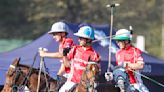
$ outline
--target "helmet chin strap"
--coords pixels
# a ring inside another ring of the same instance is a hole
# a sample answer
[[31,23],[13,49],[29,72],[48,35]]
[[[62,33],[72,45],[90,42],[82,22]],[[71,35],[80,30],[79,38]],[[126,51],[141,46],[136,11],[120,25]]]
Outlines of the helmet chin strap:
[[91,43],[87,42],[85,43],[87,44],[83,45],[83,47],[87,47],[91,46]]
[[66,36],[66,34],[64,35],[62,34],[60,35],[61,39],[61,43],[63,40]]
[[126,48],[131,45],[129,39],[128,42],[124,41],[125,47]]
[[88,39],[86,41],[86,45],[89,46],[91,46],[92,40]]

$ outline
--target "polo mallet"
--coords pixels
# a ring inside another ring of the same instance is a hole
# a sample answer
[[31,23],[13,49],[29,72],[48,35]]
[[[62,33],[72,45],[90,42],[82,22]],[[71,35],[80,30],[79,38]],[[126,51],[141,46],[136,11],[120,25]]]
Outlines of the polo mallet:
[[111,23],[110,27],[110,31],[109,38],[110,36],[109,43],[109,57],[107,58],[109,58],[107,72],[105,73],[105,77],[107,81],[112,80],[113,79],[113,75],[110,71],[111,65],[111,55],[112,41],[112,33],[113,29],[112,31],[113,27],[113,11],[115,7],[121,5],[117,3],[113,3],[115,4],[108,5],[110,4],[106,5],[107,8],[110,7],[111,15],[111,19],[110,23],[111,21],[110,25]]
[[[40,80],[42,68],[45,68],[43,67],[44,65],[44,57],[41,57],[40,64],[39,74],[38,79],[37,92],[39,92]],[[45,48],[40,47],[39,50],[40,51],[49,51]]]
[[[105,6],[108,7],[106,8],[110,7],[111,13],[111,20],[110,31],[110,35],[109,33],[110,37],[112,37],[112,33],[113,25],[113,12],[114,8],[120,5],[121,4],[115,3],[110,5],[109,4]],[[112,38],[110,38],[109,41],[109,59],[107,72],[111,71],[110,70],[111,62],[111,54],[112,42]]]

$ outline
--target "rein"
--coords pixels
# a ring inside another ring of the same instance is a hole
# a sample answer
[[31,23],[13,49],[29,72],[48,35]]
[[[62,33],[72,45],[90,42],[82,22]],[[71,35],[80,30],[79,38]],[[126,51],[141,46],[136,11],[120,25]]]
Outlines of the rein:
[[32,64],[29,69],[29,71],[27,75],[24,79],[21,84],[23,87],[27,84],[27,80],[29,79],[31,74],[32,74],[33,67],[35,62],[36,62],[36,58],[38,54],[38,52],[37,52],[34,57],[34,60]]

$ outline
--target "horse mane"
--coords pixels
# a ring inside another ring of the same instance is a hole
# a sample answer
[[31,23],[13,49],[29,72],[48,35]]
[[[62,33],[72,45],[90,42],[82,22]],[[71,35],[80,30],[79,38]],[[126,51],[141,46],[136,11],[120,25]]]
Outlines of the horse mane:
[[[18,67],[26,68],[30,70],[31,67],[32,71],[31,73],[38,73],[39,72],[39,68],[35,68],[28,65],[20,64],[19,63]],[[46,73],[48,77],[50,77],[47,72]],[[41,71],[41,74],[43,74],[43,71]]]
[[30,68],[30,66],[22,64],[17,65],[20,67]]

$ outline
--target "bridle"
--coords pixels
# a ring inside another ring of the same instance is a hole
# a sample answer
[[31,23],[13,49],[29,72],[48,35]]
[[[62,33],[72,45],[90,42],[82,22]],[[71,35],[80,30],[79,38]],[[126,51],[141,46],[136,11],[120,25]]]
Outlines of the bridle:
[[[22,91],[27,83],[27,79],[28,80],[31,73],[29,73],[25,75],[20,67],[14,66],[15,65],[10,65],[9,69],[10,67],[13,71],[14,70],[10,75],[9,73],[10,78],[12,76],[14,76],[14,72],[16,74],[14,78],[13,79],[13,83],[11,84],[8,82],[5,84],[12,88],[11,91],[12,92],[16,92],[14,91],[21,90],[22,88]],[[18,81],[21,76],[22,76],[24,78],[18,86],[17,81],[18,83],[17,79]]]
[[[16,73],[14,80],[13,80],[11,84],[10,82],[12,81],[8,79],[7,80],[5,84],[6,85],[9,87],[11,87],[12,90],[10,91],[13,91],[13,89],[17,89],[18,87],[16,84],[16,80],[18,80],[21,74],[21,73],[20,69],[13,65],[10,65],[9,70],[7,73],[7,74],[9,77],[9,78],[14,76],[14,73]],[[11,70],[13,71],[10,71]]]
[[[97,69],[91,69],[91,71],[88,67],[88,65],[94,64],[97,65],[97,63],[95,62],[88,62],[88,64],[85,70],[84,71],[85,75],[86,73],[86,80],[82,79],[81,78],[80,85],[81,85],[89,91],[87,92],[93,92],[93,90],[96,90],[97,84],[98,83],[94,80],[98,77],[97,73],[93,76],[91,77],[88,76],[90,72],[96,72],[95,70]],[[83,76],[83,75],[82,74],[82,76]]]
[[13,82],[12,87],[12,91],[15,90],[17,90],[21,88],[19,87],[21,86],[17,85],[17,81],[23,73],[19,67],[16,67],[15,71],[16,75]]

